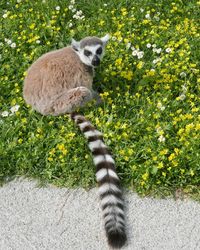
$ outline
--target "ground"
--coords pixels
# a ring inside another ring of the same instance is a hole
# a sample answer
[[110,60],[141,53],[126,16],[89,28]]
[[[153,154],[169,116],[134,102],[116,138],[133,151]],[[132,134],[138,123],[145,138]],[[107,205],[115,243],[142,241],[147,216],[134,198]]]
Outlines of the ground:
[[[60,189],[53,186],[48,186],[44,188],[38,188],[36,181],[21,180],[15,181],[5,185],[0,190],[0,236],[0,248],[6,250],[14,249],[17,250],[33,249],[67,250],[109,250],[104,232],[97,190],[93,189],[87,192],[83,189],[79,189],[73,190],[65,188]],[[127,250],[196,250],[200,248],[200,224],[198,223],[200,219],[200,204],[187,199],[175,201],[171,199],[164,199],[158,200],[151,198],[139,198],[135,193],[129,192],[125,192],[126,218],[128,240],[127,245],[122,249]]]

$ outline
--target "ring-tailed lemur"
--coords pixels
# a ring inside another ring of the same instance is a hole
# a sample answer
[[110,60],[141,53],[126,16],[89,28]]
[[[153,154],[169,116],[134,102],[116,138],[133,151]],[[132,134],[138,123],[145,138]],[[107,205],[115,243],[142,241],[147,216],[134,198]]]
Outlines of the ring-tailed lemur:
[[103,56],[106,44],[109,38],[109,34],[102,38],[94,37],[86,37],[79,42],[72,39],[72,45],[46,54],[45,54],[35,61],[28,70],[24,85],[23,93],[25,101],[33,107],[37,111],[44,115],[58,115],[67,113],[71,113],[71,117],[75,122],[88,140],[90,149],[92,153],[94,162],[96,166],[96,178],[99,185],[99,192],[104,219],[105,228],[109,244],[115,247],[121,247],[126,241],[124,209],[122,194],[119,184],[119,179],[116,172],[114,160],[105,144],[104,145],[102,134],[92,126],[92,125],[84,116],[74,113],[74,110],[94,98],[99,102],[100,96],[92,89],[93,75],[94,68],[98,66]]

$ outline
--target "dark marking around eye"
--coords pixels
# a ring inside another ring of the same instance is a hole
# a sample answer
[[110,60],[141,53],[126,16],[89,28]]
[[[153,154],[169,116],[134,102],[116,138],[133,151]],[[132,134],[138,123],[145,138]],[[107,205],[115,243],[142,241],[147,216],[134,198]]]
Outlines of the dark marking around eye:
[[93,53],[88,50],[84,50],[84,55],[88,57]]
[[96,53],[100,55],[101,53],[102,55],[102,47],[101,47],[97,49]]

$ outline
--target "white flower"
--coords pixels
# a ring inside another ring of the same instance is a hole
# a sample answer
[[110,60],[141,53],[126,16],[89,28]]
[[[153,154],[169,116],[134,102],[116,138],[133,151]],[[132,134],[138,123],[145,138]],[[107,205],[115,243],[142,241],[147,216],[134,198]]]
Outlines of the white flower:
[[73,8],[72,11],[72,13],[76,12],[76,8]]
[[158,108],[162,107],[162,103],[160,102],[158,102],[157,106]]
[[104,6],[105,6],[109,5],[105,3]]
[[182,78],[186,77],[186,73],[185,72],[181,72],[180,75]]
[[75,0],[71,0],[70,2],[73,6],[75,4]]
[[151,48],[152,45],[149,43],[145,46],[148,48]]
[[162,49],[160,48],[156,50],[156,53],[159,54],[161,53]]
[[136,50],[134,46],[133,47],[132,45],[131,50]]
[[56,6],[55,10],[56,9],[58,12],[60,10],[60,6]]
[[80,14],[81,16],[83,12],[81,11],[83,10],[79,10],[79,12],[78,10],[76,14],[80,16]]
[[3,111],[1,114],[2,117],[7,117],[9,114],[9,112],[7,111]]
[[36,40],[36,43],[39,44],[42,42],[40,40]]
[[185,94],[181,94],[179,97],[180,100],[184,100],[186,98]]
[[69,26],[70,29],[73,25],[72,23],[69,23],[68,27]]
[[71,10],[73,9],[73,5],[69,5],[68,7],[70,11]]
[[160,135],[158,139],[159,142],[165,142],[166,138],[162,135]]
[[1,17],[6,18],[7,18],[8,14],[6,13]]
[[153,48],[153,52],[156,52],[157,50],[157,48]]
[[8,45],[9,45],[13,42],[11,40],[7,39],[5,39]]
[[144,10],[143,7],[142,9],[141,7],[140,10],[143,14]]
[[150,14],[149,13],[145,15],[145,18],[150,19],[151,19]]
[[10,108],[11,113],[13,113],[17,112],[20,106],[18,105],[16,105]]
[[155,16],[155,20],[158,21],[161,19],[157,16]]
[[20,3],[21,1],[22,0],[17,0],[17,3]]
[[155,59],[153,60],[153,64],[156,64],[158,61],[159,60]]
[[132,54],[133,56],[137,56],[138,53],[137,50],[133,50]]
[[154,44],[152,46],[153,48],[157,48],[155,47],[158,45]]
[[169,53],[173,50],[171,48],[167,48],[165,51],[168,53]]
[[161,127],[157,127],[156,130],[157,134],[158,133],[162,131],[162,128]]
[[186,93],[187,91],[187,86],[185,84],[181,86],[182,88],[183,93]]
[[165,106],[163,106],[160,108],[162,112],[163,111],[165,110]]
[[161,58],[157,58],[153,60],[153,64],[157,64],[157,63],[162,61],[162,59]]
[[157,107],[159,109],[162,111],[165,110],[165,106],[163,106],[161,102],[158,102]]
[[130,42],[126,44],[126,48],[129,49],[131,47],[131,43]]
[[153,49],[153,52],[157,52],[155,53],[160,54],[162,50],[161,48],[157,49],[155,46]]
[[143,58],[144,54],[144,52],[142,51],[138,52],[137,55],[138,59],[139,59]]
[[16,47],[16,43],[12,43],[11,46],[11,48],[15,48]]

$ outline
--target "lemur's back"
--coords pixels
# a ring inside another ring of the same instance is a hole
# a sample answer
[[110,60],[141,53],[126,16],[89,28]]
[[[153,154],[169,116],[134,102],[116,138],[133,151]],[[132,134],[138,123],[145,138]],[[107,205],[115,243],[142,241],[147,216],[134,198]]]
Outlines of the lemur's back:
[[38,104],[43,103],[51,102],[52,101],[65,91],[78,87],[82,86],[91,89],[92,87],[92,79],[93,81],[92,71],[87,69],[89,68],[81,62],[78,56],[74,50],[70,47],[66,47],[62,49],[47,53],[42,56],[32,64],[28,71],[25,79],[24,90],[24,98],[28,104],[32,105],[38,111]]

